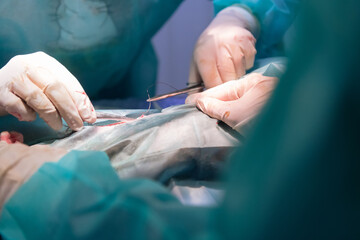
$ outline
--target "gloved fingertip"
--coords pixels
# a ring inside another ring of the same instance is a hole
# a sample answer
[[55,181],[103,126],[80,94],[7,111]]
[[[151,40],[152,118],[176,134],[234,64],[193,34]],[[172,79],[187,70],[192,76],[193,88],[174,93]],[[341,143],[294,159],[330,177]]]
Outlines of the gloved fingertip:
[[83,129],[83,126],[79,126],[81,127],[77,127],[71,128],[75,131],[79,131]]
[[97,118],[95,110],[93,106],[91,106],[90,118],[85,121],[91,124],[96,122]]
[[208,97],[202,97],[197,100],[197,107],[203,112],[213,118],[215,118],[219,120],[223,120],[222,118],[222,114],[224,109],[223,102],[217,99]]
[[94,123],[96,120],[97,119],[95,110],[89,100],[88,103],[89,104],[85,104],[82,106],[78,107],[79,113],[83,121],[90,123]]
[[185,100],[185,104],[190,104],[188,105],[192,104],[196,104],[198,98],[200,97],[199,94],[192,94],[188,96]]
[[94,116],[92,115],[88,118],[83,120],[86,122],[91,124],[95,123],[97,119],[95,114],[95,116]]
[[63,125],[62,123],[58,124],[59,123],[53,124],[49,124],[47,121],[47,123],[52,129],[56,131],[60,131],[62,129]]
[[203,112],[206,113],[207,111],[207,102],[206,97],[201,97],[203,98],[198,98],[196,102],[196,106]]
[[83,129],[83,121],[82,123],[81,119],[73,119],[73,120],[68,122],[69,127],[73,130],[75,131],[79,131]]
[[83,114],[82,113],[82,118],[84,122],[90,123],[94,123],[96,120],[96,114],[95,116],[91,113],[85,115]]

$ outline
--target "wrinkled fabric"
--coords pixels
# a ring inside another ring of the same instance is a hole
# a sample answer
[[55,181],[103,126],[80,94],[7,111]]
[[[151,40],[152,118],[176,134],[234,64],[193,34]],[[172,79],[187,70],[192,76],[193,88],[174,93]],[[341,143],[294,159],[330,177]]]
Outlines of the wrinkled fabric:
[[[212,176],[223,162],[230,150],[240,143],[234,131],[224,126],[218,124],[216,119],[212,119],[198,110],[194,106],[180,105],[161,110],[161,113],[157,113],[130,120],[118,121],[101,119],[93,125],[85,126],[83,130],[74,133],[64,139],[55,141],[51,146],[72,150],[94,150],[106,152],[110,158],[112,165],[121,178],[140,177],[154,178],[160,181],[165,182],[178,174],[184,174],[193,171],[194,177],[204,178]],[[116,114],[117,110],[107,111],[102,112]]]
[[180,180],[172,179],[168,187],[173,195],[177,197],[182,204],[190,206],[209,207],[214,207],[220,205],[223,199],[224,194],[223,185],[218,182],[212,181],[198,181]]
[[58,0],[54,1],[42,0],[38,1],[34,0],[27,1],[17,0],[1,0],[0,5],[0,66],[4,66],[13,56],[39,51],[43,51],[54,57],[69,69],[78,79],[91,99],[100,98],[123,97],[134,97],[146,99],[148,87],[151,94],[154,94],[154,87],[150,87],[155,83],[156,75],[156,57],[150,41],[151,38],[173,12],[182,1],[178,0],[120,0]]

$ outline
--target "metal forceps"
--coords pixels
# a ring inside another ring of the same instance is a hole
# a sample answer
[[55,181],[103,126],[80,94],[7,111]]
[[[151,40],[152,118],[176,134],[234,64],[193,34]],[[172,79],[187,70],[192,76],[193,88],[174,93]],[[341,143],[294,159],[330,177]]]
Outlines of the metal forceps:
[[147,102],[151,102],[156,101],[167,98],[174,96],[175,96],[186,93],[198,91],[202,91],[204,87],[204,85],[201,81],[201,83],[196,84],[183,89],[178,90],[168,93],[160,95],[150,98],[147,99]]

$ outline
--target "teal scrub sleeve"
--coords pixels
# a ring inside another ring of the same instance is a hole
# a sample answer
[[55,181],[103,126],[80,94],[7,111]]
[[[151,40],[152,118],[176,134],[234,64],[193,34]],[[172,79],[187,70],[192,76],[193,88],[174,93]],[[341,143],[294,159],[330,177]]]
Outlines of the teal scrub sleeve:
[[210,224],[209,209],[203,208],[185,207],[162,186],[152,181],[143,179],[121,180],[111,166],[107,155],[102,152],[88,152],[72,151],[61,159],[58,163],[44,164],[32,178],[20,188],[4,207],[0,222],[0,234],[6,239],[135,239],[181,239],[200,238],[207,234]]
[[214,0],[214,5],[215,13],[217,13],[224,8],[228,7],[235,4],[249,10],[258,20],[260,24],[261,30],[260,36],[257,42],[257,52],[258,50],[257,58],[271,57],[276,56],[283,55],[284,52],[282,40],[286,32],[294,21],[298,9],[300,4],[300,0]]

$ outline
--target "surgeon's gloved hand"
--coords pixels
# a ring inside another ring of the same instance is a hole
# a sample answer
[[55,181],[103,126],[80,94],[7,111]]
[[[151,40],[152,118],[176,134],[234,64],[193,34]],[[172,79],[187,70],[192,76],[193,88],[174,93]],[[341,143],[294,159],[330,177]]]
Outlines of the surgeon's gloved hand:
[[186,100],[186,104],[195,104],[202,111],[211,117],[215,118],[224,122],[239,132],[245,134],[247,128],[256,115],[258,114],[262,107],[266,102],[276,85],[278,79],[274,77],[267,77],[257,73],[252,73],[238,80],[231,81],[205,91],[201,93],[197,93],[189,96]]
[[96,122],[96,115],[93,107],[88,97],[77,79],[61,64],[57,60],[42,52],[37,52],[31,54],[14,56],[0,71],[0,114],[8,113],[16,117],[21,121],[32,121],[36,119],[36,113],[51,127],[56,130],[61,129],[62,125],[61,116],[73,130],[81,130],[84,121],[91,123]]
[[200,36],[194,49],[193,58],[190,68],[189,79],[189,85],[203,81],[206,88],[210,88],[231,80],[237,79],[244,75],[247,69],[253,66],[256,53],[255,45],[256,41],[255,37],[259,29],[256,19],[246,10],[240,7],[233,6],[222,10]]
[[46,162],[56,162],[68,152],[65,150],[42,145],[35,145],[30,147],[21,143],[9,144],[3,141],[0,141],[0,213],[2,207],[5,203],[16,191],[21,185],[25,182]]

